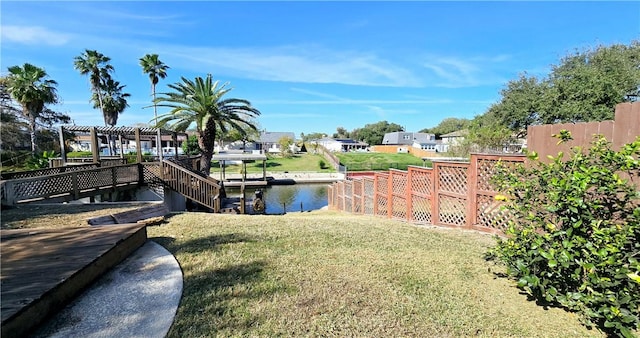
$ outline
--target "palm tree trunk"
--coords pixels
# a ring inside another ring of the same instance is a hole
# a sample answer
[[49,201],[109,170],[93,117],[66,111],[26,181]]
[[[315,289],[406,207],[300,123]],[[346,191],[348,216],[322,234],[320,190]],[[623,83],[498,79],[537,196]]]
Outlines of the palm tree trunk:
[[[157,106],[155,101],[156,99],[156,95],[155,84],[152,83],[152,90],[154,114],[155,122],[155,126],[157,129],[157,138],[158,158],[161,163],[163,159],[161,132],[160,128],[158,127]],[[176,155],[176,160],[177,158],[177,153]]]
[[[103,105],[102,93],[99,87],[94,86],[94,90],[95,90],[98,96],[100,108],[103,115],[103,118],[105,118],[104,106]],[[107,133],[107,139],[109,154],[109,156],[113,156],[113,154],[111,142],[111,135]],[[108,127],[108,124],[106,118],[105,121],[105,126]]]
[[29,117],[29,127],[30,135],[31,149],[34,156],[36,153],[37,148],[36,143],[36,126],[35,115],[31,113]]

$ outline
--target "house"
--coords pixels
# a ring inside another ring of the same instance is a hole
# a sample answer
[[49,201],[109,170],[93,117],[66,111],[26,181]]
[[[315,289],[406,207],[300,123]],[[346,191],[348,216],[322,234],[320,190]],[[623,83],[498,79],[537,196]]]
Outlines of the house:
[[283,137],[287,137],[294,141],[295,141],[295,134],[292,132],[270,132],[264,131],[260,133],[260,138],[255,143],[255,149],[262,152],[273,153],[278,153],[282,152],[279,142]]
[[370,146],[366,143],[349,139],[341,139],[325,138],[315,140],[310,143],[315,143],[322,146],[328,150],[332,152],[339,152],[360,151],[364,151]]
[[[91,139],[90,135],[84,134],[78,134],[69,142],[69,146],[75,151],[91,151]],[[120,148],[125,153],[133,153],[137,149],[135,140],[130,137],[121,137],[122,144],[120,144],[118,136],[112,136],[112,138],[115,142],[116,146],[116,153],[120,154]],[[156,141],[157,140],[155,135],[141,135],[140,140],[140,148],[143,153],[157,154]],[[171,135],[161,135],[161,141],[163,152],[166,156],[173,156],[175,149],[176,143]],[[98,134],[98,146],[103,153],[108,147],[107,136],[103,134]],[[187,139],[187,135],[183,134],[176,134],[176,140],[179,154],[182,154],[182,145]]]
[[441,141],[436,148],[438,152],[445,152],[449,151],[449,148],[462,144],[469,132],[465,129],[441,135]]
[[[391,145],[404,146],[411,147],[424,150],[435,151],[437,143],[434,134],[427,133],[411,132],[405,132],[402,131],[398,132],[386,133],[383,138],[382,145]],[[406,148],[402,147],[398,147],[399,151]]]

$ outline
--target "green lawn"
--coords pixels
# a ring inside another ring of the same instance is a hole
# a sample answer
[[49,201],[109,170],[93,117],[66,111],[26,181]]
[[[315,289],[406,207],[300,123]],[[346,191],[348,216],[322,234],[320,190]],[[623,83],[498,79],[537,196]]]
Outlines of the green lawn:
[[325,211],[293,213],[282,216],[256,216],[185,213],[171,217],[167,224],[147,228],[149,237],[164,246],[176,256],[184,273],[184,292],[169,337],[469,337],[602,337],[598,331],[589,331],[580,325],[575,315],[556,308],[545,309],[530,301],[507,279],[499,277],[502,270],[482,258],[487,247],[493,244],[493,238],[478,233],[417,227],[401,222],[366,216],[357,216]]
[[[282,172],[286,171],[291,172],[335,172],[335,169],[331,167],[328,161],[323,156],[316,154],[303,153],[301,154],[297,154],[290,158],[284,158],[277,155],[268,155],[269,158],[266,162],[266,170],[273,172]],[[247,173],[262,173],[262,161],[257,161],[254,163],[247,163]],[[238,173],[241,169],[241,165],[228,165],[226,171],[230,173]],[[218,162],[214,161],[212,165],[211,172],[219,172],[220,170]],[[320,165],[320,161],[323,161],[326,165],[324,169],[321,169]]]
[[[387,170],[390,168],[406,170],[408,165],[421,166],[425,165],[421,159],[410,154],[400,153],[393,154],[387,153],[366,153],[350,152],[348,153],[336,153],[336,155],[342,164],[346,166],[349,171],[378,170]],[[431,162],[427,160],[426,165],[430,166]]]

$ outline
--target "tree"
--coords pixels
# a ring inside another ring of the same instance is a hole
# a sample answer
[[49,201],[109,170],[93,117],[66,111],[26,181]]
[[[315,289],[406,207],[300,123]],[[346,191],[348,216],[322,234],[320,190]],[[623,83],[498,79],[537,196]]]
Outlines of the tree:
[[289,157],[292,155],[291,146],[294,144],[294,140],[289,137],[286,136],[282,137],[278,140],[278,143],[280,147],[282,156],[285,157]]
[[637,94],[640,87],[640,41],[635,41],[628,46],[619,44],[608,46],[601,46],[565,57],[558,66],[553,67],[549,80],[552,85],[549,96],[550,106],[549,115],[545,117],[544,123],[569,122],[583,122],[613,119],[616,104],[630,100],[627,95],[632,94]]
[[219,126],[225,133],[229,127],[244,132],[245,128],[258,129],[250,120],[260,115],[260,111],[250,105],[249,101],[236,98],[222,98],[232,89],[227,87],[228,83],[220,85],[218,81],[214,81],[209,73],[206,78],[196,77],[193,81],[182,77],[180,82],[167,86],[174,91],[163,93],[153,101],[161,107],[167,107],[171,109],[168,113],[159,116],[158,127],[169,125],[176,131],[184,131],[195,123],[199,147],[202,151],[201,164],[202,171],[208,174],[210,173],[211,161],[214,151],[216,136],[216,131]]
[[[148,75],[151,83],[151,87],[154,113],[155,122],[154,123],[157,128],[158,123],[157,110],[157,106],[155,102],[156,96],[156,86],[160,78],[164,79],[167,75],[166,71],[170,68],[159,59],[157,54],[147,54],[139,59],[143,72]],[[157,135],[158,153],[161,159],[162,154],[161,145],[162,144],[161,137],[161,131],[157,130]]]
[[308,142],[308,141],[321,139],[327,136],[326,134],[317,132],[313,132],[315,133],[312,133],[301,135],[301,137],[304,142]]
[[507,83],[507,87],[501,91],[502,98],[500,103],[492,105],[486,114],[491,116],[494,121],[507,128],[520,137],[526,136],[528,126],[541,124],[549,114],[551,106],[548,100],[550,85],[548,81],[540,80],[535,77],[530,77],[525,74],[521,74],[517,80],[512,80]]
[[[101,84],[98,93],[94,93],[92,97],[94,104],[94,108],[100,108],[100,102],[102,102],[102,109],[105,126],[116,126],[119,115],[129,106],[126,99],[131,95],[123,92],[125,85],[123,85],[109,77],[105,82]],[[110,154],[114,154],[115,141],[109,134],[108,136],[109,150]],[[99,100],[101,96],[102,101]]]
[[426,128],[418,131],[422,133],[426,133],[435,134],[438,139],[442,135],[457,131],[463,130],[468,128],[471,122],[470,120],[463,118],[457,118],[452,117],[444,119],[436,126],[432,128]]
[[371,145],[377,145],[381,144],[385,134],[392,132],[402,131],[405,129],[399,125],[394,123],[390,123],[386,121],[381,121],[374,124],[366,124],[363,128],[359,129],[355,138],[358,140],[363,141]]
[[247,125],[243,125],[239,126],[244,129],[240,130],[232,128],[227,128],[228,131],[224,134],[221,133],[222,136],[219,138],[232,142],[241,141],[243,145],[242,149],[245,150],[247,142],[252,142],[258,140],[260,137],[260,133],[257,127],[258,126],[256,122],[252,121],[251,124],[256,126],[256,129],[252,128]]
[[339,138],[347,139],[350,137],[350,133],[343,127],[337,127],[336,131],[337,132],[333,134],[333,138],[336,139],[341,139]]
[[142,67],[143,73],[147,74],[151,83],[151,88],[154,111],[155,124],[157,125],[158,122],[157,117],[157,107],[155,102],[156,96],[156,86],[160,79],[165,79],[167,75],[167,70],[171,68],[158,59],[158,54],[147,54],[139,59],[141,67]]
[[628,45],[601,46],[564,57],[558,65],[554,65],[550,74],[545,79],[521,74],[518,79],[509,81],[501,93],[501,98],[499,102],[491,106],[485,114],[490,116],[493,121],[507,128],[520,137],[525,137],[529,125],[575,122],[601,121],[613,118],[615,107],[618,103],[629,101],[638,93],[640,86],[640,42],[636,41]]
[[56,91],[57,82],[48,78],[46,71],[29,63],[25,63],[22,67],[18,66],[13,66],[8,68],[9,74],[5,80],[6,88],[13,98],[19,103],[22,108],[22,114],[28,121],[32,154],[35,153],[37,148],[36,141],[36,121],[40,116],[45,108],[45,104],[54,104],[58,102],[58,97]]
[[105,126],[116,126],[119,115],[129,106],[126,99],[131,95],[123,92],[125,85],[121,85],[118,81],[113,80],[112,78],[108,78],[105,82],[101,84],[98,93],[94,93],[92,99],[94,103],[94,108],[100,108],[100,97],[102,97],[102,109]]
[[[113,66],[109,63],[111,59],[95,50],[90,50],[86,49],[80,56],[75,57],[74,62],[74,68],[79,71],[81,75],[88,75],[92,93],[97,96],[100,109],[104,117],[106,118],[104,108],[102,92],[101,88],[110,78],[113,71]],[[107,123],[105,118],[105,124]]]

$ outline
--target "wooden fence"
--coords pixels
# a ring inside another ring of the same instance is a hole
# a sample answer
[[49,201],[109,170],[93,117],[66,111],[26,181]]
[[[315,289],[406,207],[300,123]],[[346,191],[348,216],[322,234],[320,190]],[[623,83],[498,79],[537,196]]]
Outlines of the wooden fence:
[[[567,154],[572,147],[579,146],[585,148],[589,147],[590,143],[593,139],[594,135],[600,134],[604,136],[607,140],[611,142],[614,149],[619,149],[622,145],[633,142],[640,134],[640,102],[619,103],[615,108],[615,120],[583,123],[568,123],[547,125],[529,126],[527,133],[527,149],[537,152],[541,161],[548,161],[547,155],[556,156],[561,151]],[[563,129],[570,131],[573,138],[573,140],[563,144],[557,144],[558,140],[551,135],[559,133]]]
[[428,224],[477,230],[485,232],[498,233],[503,231],[508,220],[500,206],[501,202],[495,200],[494,196],[498,193],[492,189],[490,181],[498,161],[511,165],[524,162],[525,157],[520,155],[488,155],[472,154],[469,162],[433,162],[433,168],[409,167],[407,171],[394,170],[374,173],[372,177],[360,177],[335,183],[328,189],[328,204],[331,209],[403,220],[418,224]]

